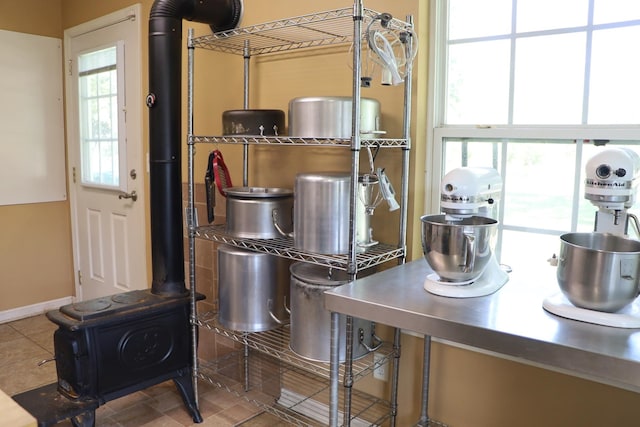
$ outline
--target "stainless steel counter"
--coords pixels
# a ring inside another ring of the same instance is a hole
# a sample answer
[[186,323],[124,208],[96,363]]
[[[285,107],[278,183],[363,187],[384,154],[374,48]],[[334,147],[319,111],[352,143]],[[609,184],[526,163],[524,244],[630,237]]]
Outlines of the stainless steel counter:
[[509,282],[500,290],[489,296],[473,298],[449,298],[432,295],[423,289],[423,283],[430,270],[425,260],[420,259],[347,284],[325,293],[325,307],[329,310],[436,337],[563,370],[601,382],[640,392],[640,329],[625,329],[601,326],[562,318],[546,312],[542,307],[543,299],[559,291],[555,277],[555,269],[548,267],[533,275],[511,273]]

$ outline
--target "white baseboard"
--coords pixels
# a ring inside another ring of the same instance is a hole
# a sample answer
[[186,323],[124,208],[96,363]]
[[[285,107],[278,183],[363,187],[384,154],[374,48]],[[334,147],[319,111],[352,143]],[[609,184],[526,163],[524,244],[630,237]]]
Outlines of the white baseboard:
[[2,311],[0,311],[0,324],[25,318],[45,313],[47,311],[56,309],[62,306],[73,302],[73,296],[66,297],[35,304]]

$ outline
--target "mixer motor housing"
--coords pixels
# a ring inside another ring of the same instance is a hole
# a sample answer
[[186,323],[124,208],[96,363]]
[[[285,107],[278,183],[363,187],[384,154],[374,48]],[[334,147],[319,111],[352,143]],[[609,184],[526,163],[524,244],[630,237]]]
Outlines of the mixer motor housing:
[[595,217],[594,231],[610,233],[627,236],[628,222],[630,215],[627,211],[635,202],[640,171],[640,156],[635,152],[627,148],[613,147],[604,150],[590,158],[586,165],[585,193],[584,197],[598,208]]

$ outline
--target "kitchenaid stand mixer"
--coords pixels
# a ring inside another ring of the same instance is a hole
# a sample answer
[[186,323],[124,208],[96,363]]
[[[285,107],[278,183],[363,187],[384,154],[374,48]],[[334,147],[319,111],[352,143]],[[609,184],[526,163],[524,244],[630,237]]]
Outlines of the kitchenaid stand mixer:
[[[594,233],[605,233],[627,238],[629,234],[629,225],[632,224],[636,237],[640,237],[640,232],[637,217],[628,211],[635,202],[637,192],[638,178],[640,174],[640,157],[634,151],[624,148],[607,148],[592,157],[586,165],[585,193],[584,197],[597,207],[594,224]],[[544,309],[559,316],[580,321],[602,325],[625,328],[640,328],[640,304],[637,299],[615,312],[603,311],[580,307],[572,304],[562,291],[547,298],[543,302]],[[552,259],[552,264],[557,264],[558,259]]]
[[[430,293],[442,296],[460,298],[478,297],[494,293],[508,281],[508,273],[497,263],[492,245],[497,223],[495,219],[498,201],[502,190],[502,180],[496,169],[486,168],[461,167],[452,170],[446,174],[441,183],[441,209],[444,215],[422,216],[423,248],[427,262],[434,272],[428,275],[424,283],[424,289]],[[457,241],[463,241],[458,246]]]
[[628,223],[632,220],[637,237],[640,233],[638,226],[638,220],[636,216],[628,212],[635,202],[640,171],[640,157],[634,151],[623,148],[609,148],[592,157],[587,163],[586,167],[585,198],[591,201],[598,209],[595,215],[594,232],[609,233],[628,236]]

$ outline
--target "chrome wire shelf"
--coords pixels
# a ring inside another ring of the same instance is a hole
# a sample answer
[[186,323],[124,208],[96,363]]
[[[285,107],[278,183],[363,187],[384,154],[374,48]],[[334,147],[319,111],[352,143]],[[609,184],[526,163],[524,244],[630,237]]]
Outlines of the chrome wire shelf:
[[[272,414],[292,425],[302,427],[322,425],[305,415],[294,412],[283,406],[277,404],[280,388],[280,367],[277,361],[260,360],[267,356],[255,355],[245,360],[241,351],[237,351],[214,360],[199,360],[198,377],[210,384],[248,402],[264,411]],[[245,374],[250,377],[245,381]]]
[[[240,55],[244,55],[247,46],[250,56],[288,51],[298,49],[311,48],[350,43],[353,38],[353,8],[343,8],[333,10],[304,15],[216,33],[199,37],[193,39],[193,47]],[[393,18],[389,23],[387,28],[399,31],[410,29],[411,25],[403,21]],[[363,29],[378,16],[378,12],[364,8],[363,13]]]
[[[265,354],[257,353],[245,358],[241,350],[233,352],[213,361],[200,361],[198,377],[210,384],[234,395],[265,411],[274,415],[292,425],[318,427],[328,425],[329,411],[328,407],[329,397],[329,382]],[[351,403],[352,425],[364,425],[375,426],[382,425],[389,417],[389,403],[353,388]],[[341,408],[343,404],[342,397],[338,403]],[[340,413],[340,421],[344,417]]]
[[[308,262],[319,265],[328,266],[340,270],[347,270],[349,259],[349,255],[332,255],[308,253],[294,248],[292,238],[254,239],[237,238],[226,233],[224,225],[214,225],[195,228],[195,236],[255,251],[262,252],[299,261]],[[398,248],[387,244],[380,243],[369,248],[364,252],[356,255],[357,271],[378,265],[399,258],[404,255],[404,248]]]
[[[351,143],[351,138],[310,138],[279,136],[202,136],[190,135],[187,141],[192,144],[199,143],[240,144],[261,145],[265,144],[278,145],[286,145],[290,146],[294,145],[313,146],[328,146],[349,147]],[[366,147],[393,148],[404,148],[408,147],[408,143],[406,139],[361,139],[361,145]]]
[[[330,363],[310,361],[296,354],[289,348],[290,330],[288,325],[269,331],[253,333],[249,333],[225,329],[217,320],[217,313],[210,312],[197,315],[196,324],[202,328],[208,329],[259,352],[278,359],[290,365],[328,380],[330,379]],[[352,362],[352,371],[354,382],[371,373],[373,369],[387,362],[391,363],[395,353],[390,343],[383,342],[382,346],[375,350],[379,358],[375,362],[371,352]],[[340,378],[344,378],[344,365],[340,363]]]

